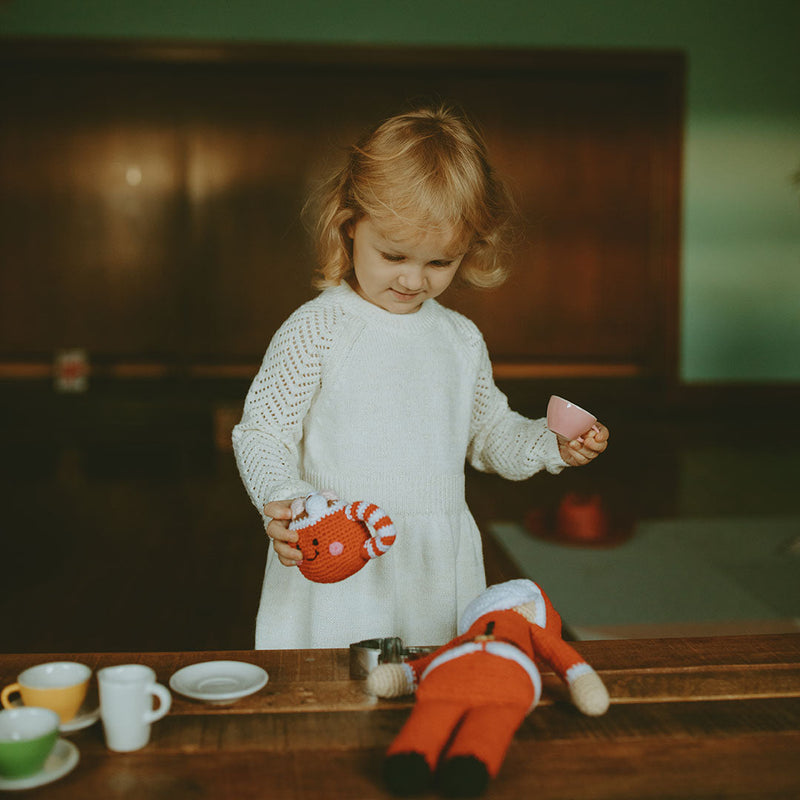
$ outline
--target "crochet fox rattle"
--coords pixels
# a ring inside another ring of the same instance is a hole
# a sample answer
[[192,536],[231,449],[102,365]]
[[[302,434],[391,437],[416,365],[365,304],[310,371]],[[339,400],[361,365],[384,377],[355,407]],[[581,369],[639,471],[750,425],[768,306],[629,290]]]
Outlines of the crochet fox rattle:
[[311,493],[305,500],[299,498],[291,503],[292,519],[289,528],[298,532],[299,539],[294,546],[304,554],[299,566],[301,573],[310,580],[321,583],[329,583],[341,581],[357,572],[371,560],[384,554],[396,540],[393,522],[386,513],[373,503],[362,502],[346,503],[338,499],[332,492]]
[[388,788],[395,794],[408,796],[426,791],[435,773],[441,792],[449,796],[478,796],[498,773],[514,733],[541,698],[541,678],[536,662],[545,662],[566,682],[573,702],[583,714],[603,715],[609,706],[609,695],[600,677],[561,636],[561,620],[545,593],[533,581],[521,579],[490,586],[467,606],[457,629],[460,635],[436,651],[402,664],[380,664],[367,676],[366,692],[382,697],[396,697],[416,691],[416,703],[409,718],[388,750],[383,772]]

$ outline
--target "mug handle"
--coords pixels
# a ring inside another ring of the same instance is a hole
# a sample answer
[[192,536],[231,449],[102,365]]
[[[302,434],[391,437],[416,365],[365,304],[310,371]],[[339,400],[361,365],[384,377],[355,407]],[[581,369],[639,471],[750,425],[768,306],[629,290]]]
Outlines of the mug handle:
[[10,695],[16,693],[20,693],[20,683],[14,683],[6,686],[0,695],[0,701],[3,707],[10,709],[14,708],[15,706],[9,699]]
[[149,687],[149,693],[159,698],[159,706],[154,710],[149,711],[145,713],[144,721],[147,723],[155,722],[165,716],[170,709],[172,700],[169,690],[163,685],[156,683]]

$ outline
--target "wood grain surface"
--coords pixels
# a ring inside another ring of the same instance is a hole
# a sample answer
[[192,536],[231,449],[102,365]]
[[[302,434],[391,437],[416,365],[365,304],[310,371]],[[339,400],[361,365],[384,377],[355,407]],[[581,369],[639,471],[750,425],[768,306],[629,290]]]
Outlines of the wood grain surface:
[[[777,635],[687,639],[580,642],[575,645],[603,677],[613,699],[607,715],[591,719],[576,712],[554,675],[545,671],[543,700],[517,732],[500,775],[491,783],[486,798],[504,798],[792,798],[800,796],[800,635]],[[377,700],[364,693],[362,681],[350,680],[348,650],[302,650],[298,651],[254,651],[0,655],[0,678],[5,686],[26,666],[50,660],[80,660],[94,669],[117,663],[146,663],[156,670],[159,681],[166,684],[174,671],[187,664],[222,658],[246,661],[265,667],[271,678],[264,689],[229,706],[212,706],[174,694],[172,712],[153,726],[150,745],[132,754],[111,753],[105,748],[101,724],[69,736],[81,750],[81,762],[69,776],[29,794],[51,798],[258,798],[387,798],[379,776],[384,752],[406,719],[413,699]]]

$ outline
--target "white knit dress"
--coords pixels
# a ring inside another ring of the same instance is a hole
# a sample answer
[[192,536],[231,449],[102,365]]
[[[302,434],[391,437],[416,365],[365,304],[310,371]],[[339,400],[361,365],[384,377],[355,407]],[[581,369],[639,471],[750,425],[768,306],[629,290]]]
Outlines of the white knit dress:
[[341,583],[319,584],[309,581],[295,568],[283,566],[270,546],[256,626],[256,649],[343,647],[366,638],[400,636],[407,645],[439,645],[453,637],[463,607],[486,587],[480,535],[464,499],[465,459],[480,470],[519,480],[543,469],[556,473],[565,467],[553,435],[542,420],[529,420],[509,410],[505,396],[494,385],[489,357],[480,332],[468,319],[428,299],[415,314],[394,315],[363,299],[345,283],[324,292],[295,311],[276,333],[247,395],[242,419],[232,433],[238,467],[251,500],[262,515],[266,502],[304,497],[312,491],[331,489],[346,501],[365,500],[379,504],[394,520],[398,539],[390,550]]

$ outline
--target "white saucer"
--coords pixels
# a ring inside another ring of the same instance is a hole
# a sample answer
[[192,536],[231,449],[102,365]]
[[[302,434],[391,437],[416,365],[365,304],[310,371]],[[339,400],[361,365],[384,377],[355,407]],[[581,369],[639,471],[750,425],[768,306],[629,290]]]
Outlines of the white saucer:
[[20,790],[38,787],[55,781],[69,773],[78,763],[80,757],[78,748],[70,741],[60,738],[40,771],[27,777],[13,779],[0,777],[0,791]]
[[94,724],[100,717],[100,706],[90,710],[82,707],[79,711],[77,715],[67,722],[60,724],[59,729],[61,733],[69,733],[84,729]]
[[224,705],[256,692],[265,686],[268,680],[268,674],[261,668],[248,662],[230,661],[209,661],[190,665],[179,670],[173,674],[169,682],[170,688],[182,695],[214,704]]

